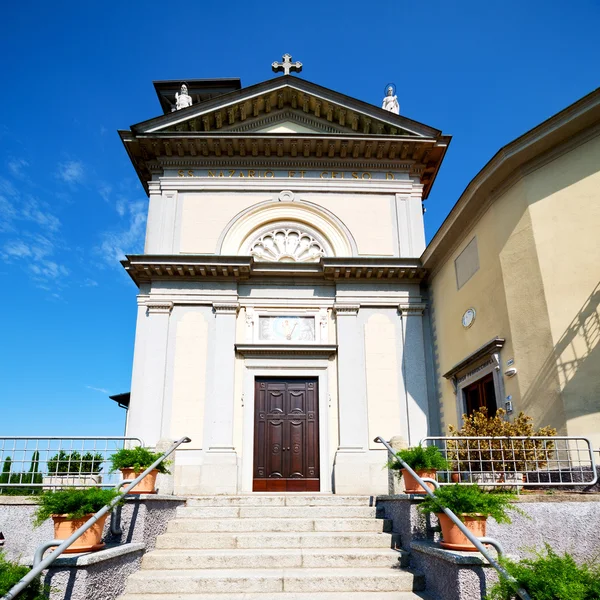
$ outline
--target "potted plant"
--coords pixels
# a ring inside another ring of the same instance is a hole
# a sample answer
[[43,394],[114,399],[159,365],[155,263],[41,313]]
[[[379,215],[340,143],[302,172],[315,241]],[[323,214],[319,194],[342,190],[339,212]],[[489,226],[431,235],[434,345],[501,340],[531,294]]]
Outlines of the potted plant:
[[475,484],[466,485],[456,484],[441,487],[434,492],[435,498],[426,497],[419,508],[424,514],[433,513],[438,516],[442,531],[442,539],[441,546],[448,549],[467,551],[477,551],[477,549],[452,521],[441,511],[442,507],[450,509],[476,537],[482,537],[486,535],[486,519],[491,516],[499,523],[511,523],[507,510],[513,510],[525,514],[511,503],[517,496],[507,492],[485,492]]
[[539,436],[548,437],[556,435],[556,429],[549,427],[542,427],[536,431],[532,424],[532,418],[521,413],[511,421],[507,420],[507,412],[499,407],[494,416],[489,416],[487,407],[483,407],[469,415],[463,414],[463,426],[459,429],[449,424],[449,433],[458,439],[447,441],[448,457],[458,471],[466,466],[468,473],[476,483],[512,483],[516,485],[523,482],[523,473],[527,471],[536,471],[546,466],[553,455],[555,446],[553,442],[536,439],[512,440],[508,443],[503,440],[461,440],[460,437],[526,437]]
[[[138,446],[131,448],[124,448],[119,450],[114,454],[110,458],[112,466],[111,473],[120,470],[124,480],[133,480],[154,463],[162,454],[154,452],[144,447]],[[156,493],[155,487],[156,479],[158,474],[169,474],[168,465],[171,461],[163,461],[157,468],[152,471],[128,493],[135,494],[147,494]]]
[[[421,447],[420,443],[417,447],[400,450],[396,455],[412,468],[420,477],[423,477],[435,479],[437,470],[449,469],[448,462],[436,446]],[[392,459],[387,464],[388,468],[398,471],[398,476],[404,480],[405,493],[412,494],[425,494],[425,491],[417,481],[402,465],[397,459]],[[426,483],[431,490],[435,489],[432,483]]]
[[[117,490],[113,489],[90,488],[80,489],[72,488],[54,491],[47,491],[39,496],[39,503],[34,515],[34,525],[39,527],[47,518],[52,518],[54,525],[54,533],[55,539],[65,540],[94,514],[112,501],[118,494]],[[65,553],[87,552],[97,550],[103,547],[101,541],[104,524],[108,515],[107,513],[100,519],[68,548]]]
[[[0,597],[4,597],[12,587],[18,583],[32,569],[16,562],[11,561],[6,558],[3,552],[0,552]],[[44,591],[49,591],[48,587],[43,585],[40,577],[36,577],[19,595],[19,600],[47,600],[48,597]]]
[[71,485],[88,486],[102,482],[102,477],[100,473],[104,459],[101,453],[97,453],[87,452],[82,455],[77,451],[69,451],[61,450],[49,459],[47,464],[48,472],[48,476],[43,478],[44,488],[50,488],[61,487],[67,484]]
[[525,590],[533,600],[543,600],[551,598],[574,600],[589,600],[600,598],[600,564],[592,559],[579,565],[568,552],[560,556],[546,543],[544,552],[536,552],[532,558],[526,558],[517,562],[506,558],[502,559],[502,566],[516,579],[516,584],[503,578],[493,585],[487,596],[487,600],[511,600],[516,597],[516,592],[519,587]]

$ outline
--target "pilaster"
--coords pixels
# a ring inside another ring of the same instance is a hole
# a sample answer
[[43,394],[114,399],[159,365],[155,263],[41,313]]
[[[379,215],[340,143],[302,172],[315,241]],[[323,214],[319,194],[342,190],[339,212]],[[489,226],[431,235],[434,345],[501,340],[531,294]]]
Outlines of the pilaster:
[[140,437],[146,445],[155,446],[160,438],[163,411],[170,314],[173,306],[173,302],[154,302],[146,298],[139,304],[136,337],[136,349],[132,381],[131,402],[128,417],[127,434],[133,436]]
[[369,451],[365,351],[363,330],[358,318],[360,305],[336,304],[334,308],[337,323],[338,359],[338,380],[339,430],[340,442],[336,454],[334,468],[334,478],[335,494],[377,493],[385,493],[388,485],[378,487],[377,480],[381,478],[381,459]]
[[162,227],[162,205],[161,186],[159,181],[148,181],[149,200],[144,253],[147,254],[156,254],[160,253],[160,231]]
[[422,303],[408,303],[397,305],[402,324],[402,373],[404,382],[405,402],[407,426],[407,439],[410,446],[418,444],[420,440],[428,435],[429,429],[429,413],[423,320],[423,315],[426,305]]
[[364,336],[360,325],[358,321],[359,305],[334,305],[337,322],[338,350],[338,376],[339,410],[340,444],[338,451],[362,452],[368,448],[368,434],[366,392],[366,378]]
[[212,363],[213,369],[205,406],[205,454],[200,483],[202,489],[209,493],[236,494],[238,487],[237,454],[233,443],[234,427],[234,398],[236,321],[239,308],[238,303],[214,303],[213,308],[215,320]]
[[174,252],[175,225],[177,210],[178,192],[174,190],[163,191],[160,181],[152,181],[148,183],[149,193],[149,203],[145,245],[145,254],[170,254]]

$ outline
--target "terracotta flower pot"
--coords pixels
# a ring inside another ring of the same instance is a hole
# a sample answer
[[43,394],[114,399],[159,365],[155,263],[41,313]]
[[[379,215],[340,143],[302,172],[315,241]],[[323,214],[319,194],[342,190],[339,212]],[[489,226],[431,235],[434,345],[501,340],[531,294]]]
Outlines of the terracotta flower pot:
[[[442,542],[439,544],[444,548],[453,550],[468,551],[478,551],[477,549],[452,521],[443,513],[437,513],[439,519],[442,531]],[[486,522],[487,518],[485,515],[463,516],[458,515],[468,529],[477,537],[484,537],[486,534]]]
[[[132,494],[152,494],[156,493],[155,486],[158,470],[155,469],[143,478],[129,493]],[[120,469],[124,480],[133,480],[142,472],[140,471],[136,472],[131,468]]]
[[[406,469],[402,469],[402,478],[404,482],[405,493],[422,495],[426,494],[426,492],[417,481]],[[416,472],[421,478],[425,477],[435,479],[436,477],[436,471],[425,471],[417,470]],[[433,484],[425,482],[430,490],[434,491],[435,488]]]
[[[104,525],[108,515],[107,514],[102,517],[69,547],[62,553],[75,553],[88,552],[98,550],[105,546],[101,541]],[[63,515],[52,515],[54,526],[54,535],[55,539],[66,540],[93,515],[89,514],[79,519],[69,519]]]

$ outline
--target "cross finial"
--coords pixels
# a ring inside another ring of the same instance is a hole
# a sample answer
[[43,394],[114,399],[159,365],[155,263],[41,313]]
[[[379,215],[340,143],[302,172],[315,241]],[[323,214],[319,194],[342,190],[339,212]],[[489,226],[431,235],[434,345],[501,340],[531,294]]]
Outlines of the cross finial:
[[272,71],[277,72],[283,71],[285,75],[289,75],[291,71],[298,72],[298,73],[302,71],[302,63],[298,61],[294,63],[290,62],[292,58],[290,54],[284,54],[282,58],[283,58],[283,62],[278,62],[276,61],[272,63]]

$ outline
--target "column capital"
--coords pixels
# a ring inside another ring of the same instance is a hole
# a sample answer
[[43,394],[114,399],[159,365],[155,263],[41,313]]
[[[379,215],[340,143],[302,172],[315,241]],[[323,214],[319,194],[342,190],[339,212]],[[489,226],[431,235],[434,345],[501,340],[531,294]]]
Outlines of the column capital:
[[152,301],[150,300],[146,302],[146,307],[149,314],[170,314],[172,310],[173,306],[173,302],[166,302]]
[[403,303],[398,305],[398,311],[402,317],[415,316],[422,316],[426,307],[426,303]]
[[218,315],[224,314],[228,314],[237,315],[239,308],[239,303],[213,303],[213,311]]
[[159,181],[150,181],[149,180],[148,185],[149,194],[161,194],[161,182]]
[[356,304],[350,305],[352,304],[335,304],[333,308],[335,312],[336,316],[356,316],[360,309],[360,305]]

